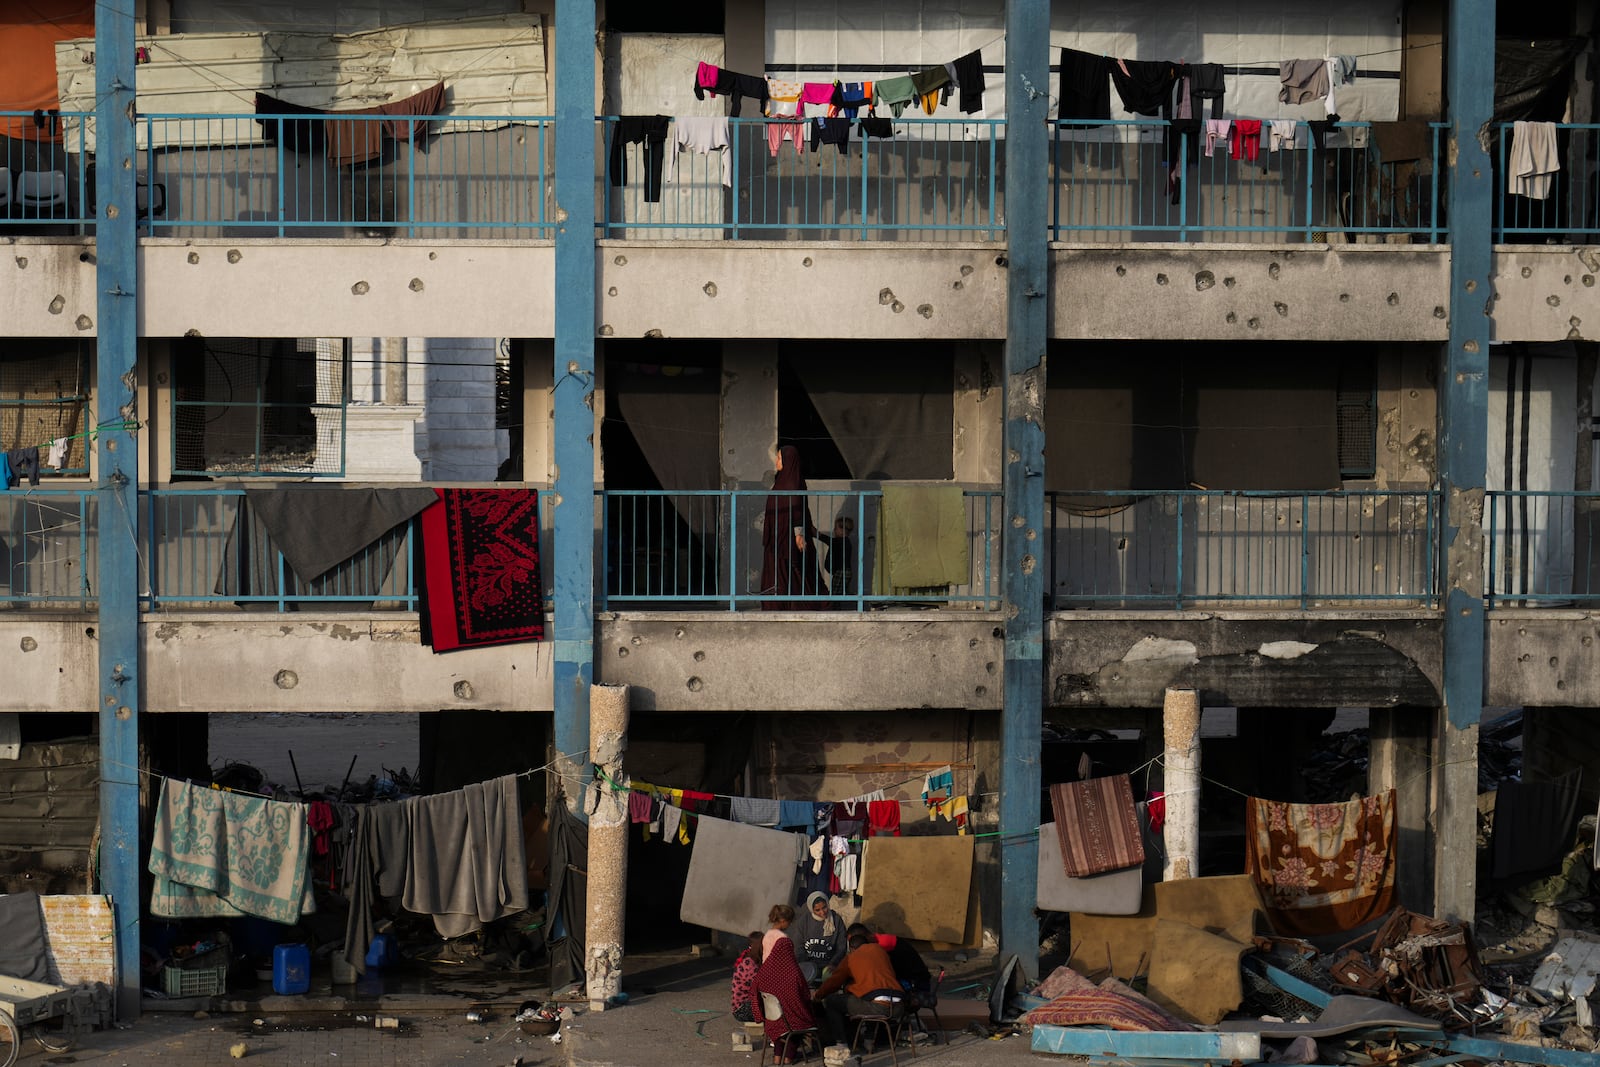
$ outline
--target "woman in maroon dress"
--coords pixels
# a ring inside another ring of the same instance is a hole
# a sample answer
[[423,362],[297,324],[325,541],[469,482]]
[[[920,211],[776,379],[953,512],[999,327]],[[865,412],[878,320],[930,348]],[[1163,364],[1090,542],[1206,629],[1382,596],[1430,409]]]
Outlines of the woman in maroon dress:
[[[780,1063],[793,1062],[798,1058],[799,1048],[786,1047],[785,1036],[788,1032],[814,1028],[816,1024],[812,1011],[811,991],[796,962],[793,943],[788,937],[777,940],[765,957],[755,976],[752,1000],[755,1017],[763,1020],[767,1038],[772,1043],[776,1061]],[[782,1017],[778,1020],[765,1019],[760,1000],[760,993],[769,993],[776,997],[782,1009]]]
[[773,493],[766,499],[762,530],[763,559],[760,583],[761,595],[780,598],[762,601],[763,610],[801,610],[826,606],[822,602],[790,601],[781,598],[795,595],[816,596],[826,594],[815,546],[816,531],[804,492],[807,488],[798,451],[794,446],[785,445],[777,453]]

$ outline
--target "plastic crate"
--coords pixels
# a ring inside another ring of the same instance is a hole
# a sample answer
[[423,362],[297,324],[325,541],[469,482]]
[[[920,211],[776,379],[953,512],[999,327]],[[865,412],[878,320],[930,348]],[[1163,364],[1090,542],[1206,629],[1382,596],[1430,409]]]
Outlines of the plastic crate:
[[162,989],[167,996],[180,997],[215,996],[225,992],[226,975],[230,965],[229,953],[225,947],[215,949],[183,961],[169,961],[162,970]]

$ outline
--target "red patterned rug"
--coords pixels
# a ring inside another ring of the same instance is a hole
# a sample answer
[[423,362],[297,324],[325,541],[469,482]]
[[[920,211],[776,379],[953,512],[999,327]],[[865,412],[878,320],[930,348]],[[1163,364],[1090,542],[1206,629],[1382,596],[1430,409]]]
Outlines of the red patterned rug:
[[440,501],[423,512],[421,519],[426,570],[427,613],[434,652],[543,639],[543,606],[539,555],[538,494],[536,489],[435,489]]

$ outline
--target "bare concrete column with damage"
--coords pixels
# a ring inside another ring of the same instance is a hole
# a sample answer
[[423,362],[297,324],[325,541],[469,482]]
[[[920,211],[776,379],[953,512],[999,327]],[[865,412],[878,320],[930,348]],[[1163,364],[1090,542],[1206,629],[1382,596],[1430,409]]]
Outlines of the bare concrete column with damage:
[[1201,747],[1200,736],[1201,705],[1198,690],[1167,688],[1163,701],[1164,775],[1166,813],[1163,834],[1166,853],[1165,880],[1172,881],[1197,877],[1198,870]]
[[593,685],[590,697],[590,756],[597,773],[593,786],[596,799],[590,806],[589,829],[586,940],[586,985],[590,1010],[601,1011],[621,992],[622,963],[627,875],[628,792],[624,787],[623,755],[626,749],[631,687],[624,685]]

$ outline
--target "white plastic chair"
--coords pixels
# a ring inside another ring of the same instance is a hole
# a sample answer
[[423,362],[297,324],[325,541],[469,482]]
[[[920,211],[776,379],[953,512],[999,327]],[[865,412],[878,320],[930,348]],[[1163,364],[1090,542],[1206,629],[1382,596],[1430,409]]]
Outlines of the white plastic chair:
[[16,200],[22,214],[29,217],[52,217],[65,215],[68,198],[68,181],[63,171],[46,171],[22,170],[18,176],[16,188]]

